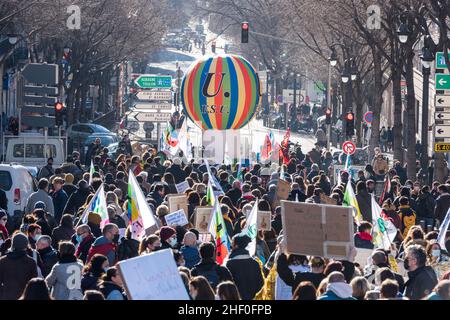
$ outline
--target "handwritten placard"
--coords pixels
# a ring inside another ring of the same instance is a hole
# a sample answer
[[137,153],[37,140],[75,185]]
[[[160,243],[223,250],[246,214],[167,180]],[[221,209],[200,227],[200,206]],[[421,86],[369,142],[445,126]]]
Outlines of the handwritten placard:
[[189,300],[189,297],[176,265],[171,249],[157,251],[149,254],[121,261],[117,265],[120,273],[123,280],[127,295],[130,300]]
[[183,194],[185,191],[186,190],[190,188],[189,183],[186,181],[184,181],[180,183],[175,185],[176,187],[176,191],[177,189],[178,194]]
[[170,226],[184,226],[188,224],[189,223],[183,208],[172,213],[168,214],[164,217],[167,225]]

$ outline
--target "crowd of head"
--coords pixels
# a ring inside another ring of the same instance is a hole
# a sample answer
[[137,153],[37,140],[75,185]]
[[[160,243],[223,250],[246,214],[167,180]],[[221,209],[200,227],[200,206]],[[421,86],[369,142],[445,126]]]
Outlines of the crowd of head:
[[[449,263],[450,235],[446,237],[445,248],[439,244],[437,226],[442,223],[450,206],[449,184],[434,183],[430,187],[407,179],[404,168],[398,161],[389,169],[381,153],[354,178],[344,170],[336,180],[329,170],[332,160],[331,153],[315,148],[305,155],[299,146],[289,153],[289,160],[284,164],[257,163],[247,168],[235,165],[210,165],[212,173],[222,189],[218,198],[227,234],[231,241],[231,251],[222,266],[217,263],[215,240],[193,228],[196,207],[207,205],[208,168],[204,161],[188,161],[182,154],[172,160],[165,159],[163,154],[151,149],[140,154],[121,154],[113,159],[105,148],[97,147],[89,151],[95,170],[91,177],[88,165],[82,167],[77,151],[60,167],[53,168],[51,160],[39,173],[38,190],[29,196],[23,215],[0,210],[0,299],[113,300],[128,299],[124,283],[117,263],[127,259],[170,248],[189,296],[195,300],[243,300],[275,298],[275,282],[291,287],[291,294],[279,298],[299,300],[450,299]],[[318,204],[324,203],[324,196],[342,206],[347,182],[353,186],[364,221],[355,226],[355,252],[360,248],[373,249],[369,263],[364,266],[354,261],[354,255],[347,260],[293,254],[286,251],[277,185],[280,178],[292,186],[287,200]],[[162,226],[155,232],[147,235],[140,241],[133,239],[128,212],[128,177],[130,170],[134,174],[151,210]],[[382,215],[399,229],[389,250],[376,249],[372,237],[371,196],[378,181],[383,181],[387,175],[391,183],[382,200]],[[168,226],[164,217],[170,213],[167,196],[177,193],[177,184],[185,181],[190,185],[183,193],[187,195],[189,224],[183,227]],[[271,228],[257,231],[255,257],[246,249],[251,239],[242,232],[254,203],[258,199],[258,210],[272,212]],[[101,227],[101,215],[90,211],[84,224],[80,217],[101,185],[105,190],[109,223]],[[408,274],[401,274],[396,261],[401,262]]]

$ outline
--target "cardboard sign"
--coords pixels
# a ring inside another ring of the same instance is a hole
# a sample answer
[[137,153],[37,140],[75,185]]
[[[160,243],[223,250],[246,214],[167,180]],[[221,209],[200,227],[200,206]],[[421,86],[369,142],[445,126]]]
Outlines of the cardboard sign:
[[333,205],[337,205],[337,201],[332,198],[322,193],[321,195],[320,193],[320,199],[323,204]]
[[211,218],[213,207],[197,207],[195,210],[195,229],[198,230],[200,234],[205,233],[209,233],[209,225]]
[[280,204],[280,200],[286,200],[288,197],[291,190],[291,184],[285,180],[279,179],[277,185],[277,190],[276,197],[274,203],[274,207],[278,206]]
[[257,222],[258,230],[269,231],[271,230],[271,220],[272,214],[271,216],[271,211],[259,211],[258,209],[257,216]]
[[190,188],[189,183],[186,181],[184,181],[180,183],[175,185],[176,187],[176,189],[179,194],[183,194],[185,191],[186,190]]
[[170,213],[183,209],[187,217],[188,212],[188,208],[187,195],[182,194],[184,195],[169,195],[168,197],[169,209]]
[[357,263],[363,268],[368,264],[370,263],[372,254],[375,251],[371,249],[357,248],[356,247],[357,252],[354,262]]
[[353,223],[352,208],[319,204],[312,204],[287,201],[281,201],[282,212],[282,220],[284,228],[284,233],[287,245],[287,251],[294,254],[320,256],[327,258],[348,259],[350,252],[350,248],[353,244]]
[[187,217],[183,208],[172,213],[168,214],[165,216],[164,217],[167,225],[170,226],[184,226],[188,224],[189,224]]
[[171,249],[157,251],[149,254],[121,261],[117,265],[123,281],[127,293],[128,299],[133,300],[189,300],[189,297],[176,265]]
[[[345,167],[344,165],[333,165],[333,174],[331,178],[332,181],[331,182],[332,184],[337,183],[338,179],[339,174],[340,176],[341,171],[343,171]],[[351,165],[348,169],[347,171],[349,172],[354,181],[358,180],[358,171],[360,170],[364,170],[365,168],[365,166],[361,166]]]

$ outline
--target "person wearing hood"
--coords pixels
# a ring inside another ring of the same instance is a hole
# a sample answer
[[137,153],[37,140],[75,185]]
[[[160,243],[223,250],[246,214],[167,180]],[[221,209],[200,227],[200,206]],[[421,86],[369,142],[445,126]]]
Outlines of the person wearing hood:
[[76,257],[85,263],[87,262],[88,253],[91,246],[94,242],[96,238],[92,235],[90,227],[86,224],[81,224],[76,229],[76,233],[72,237],[72,241],[76,246],[76,251],[75,253]]
[[100,254],[105,255],[108,259],[109,265],[111,266],[115,265],[117,259],[116,258],[117,245],[119,240],[119,228],[114,224],[109,223],[104,226],[102,232],[102,236],[96,239],[89,250],[88,257],[88,261],[96,254]]
[[177,248],[178,244],[177,239],[177,234],[175,229],[169,226],[163,226],[160,230],[160,235],[159,233],[161,244],[161,249],[170,249]]
[[420,300],[432,293],[433,289],[437,284],[438,280],[432,267],[426,265],[426,260],[427,258],[426,253],[423,247],[419,245],[409,245],[405,251],[404,266],[407,271],[408,269],[408,280],[405,285],[405,296],[411,300]]
[[26,251],[28,247],[28,240],[27,236],[21,233],[17,233],[12,237],[11,246],[11,251],[4,256],[0,258],[0,300],[17,300],[21,295],[30,279],[37,277],[37,265],[33,258],[29,257]]
[[260,291],[264,284],[264,281],[260,267],[257,261],[251,257],[249,253],[246,249],[247,245],[252,241],[247,235],[237,234],[232,238],[232,249],[228,259],[225,264],[225,265],[229,270],[233,278],[243,300],[250,300],[254,298],[256,294]]
[[68,200],[63,212],[65,213],[69,213],[73,215],[77,212],[78,208],[82,207],[85,203],[87,198],[90,193],[90,189],[87,181],[81,179],[78,183],[78,190],[77,190],[72,194]]
[[307,198],[305,194],[300,188],[299,184],[296,182],[292,184],[290,193],[287,200],[292,201],[294,201],[305,202]]
[[41,258],[43,263],[43,267],[41,271],[44,278],[49,274],[53,267],[58,261],[58,253],[52,246],[52,240],[50,236],[44,235],[37,240],[36,244],[36,248]]
[[183,245],[180,250],[180,251],[184,258],[185,262],[185,266],[190,269],[192,269],[195,265],[199,263],[201,258],[200,257],[199,251],[197,247],[197,239],[196,235],[192,232],[191,233],[190,231],[185,233],[183,240]]
[[105,297],[105,300],[128,300],[124,290],[124,286],[122,278],[117,268],[116,267],[112,267],[107,270],[106,274],[102,278],[99,284],[99,289]]
[[318,300],[325,300],[323,301],[332,300],[358,300],[352,296],[353,292],[352,286],[345,282],[345,278],[343,274],[337,271],[333,271],[327,276],[328,282],[327,289],[322,296],[319,297]]
[[273,172],[270,177],[269,182],[267,184],[267,188],[271,189],[270,188],[271,185],[275,185],[275,187],[278,183],[278,179],[279,181],[280,176],[278,172]]
[[54,300],[82,300],[81,283],[81,277],[83,268],[83,264],[76,258],[75,253],[76,249],[72,242],[68,241],[59,242],[58,253],[59,261],[53,267],[49,275],[44,279],[51,290],[51,295]]

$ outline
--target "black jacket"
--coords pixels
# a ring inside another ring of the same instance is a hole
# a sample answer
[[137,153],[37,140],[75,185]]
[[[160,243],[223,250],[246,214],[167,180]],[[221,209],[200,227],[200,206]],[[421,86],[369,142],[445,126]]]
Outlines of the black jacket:
[[317,289],[321,282],[325,277],[323,273],[301,272],[294,273],[289,267],[286,255],[283,253],[278,257],[277,264],[277,272],[281,279],[288,285],[292,287],[292,292],[294,292],[298,286],[302,281],[311,281]]
[[[7,205],[8,200],[7,199],[6,194],[1,188],[0,190],[0,208],[4,209],[6,211],[8,210]],[[14,213],[12,212],[10,213],[8,213],[12,215]]]
[[[213,259],[209,258],[210,259],[203,259],[197,264],[192,268],[191,273],[192,276],[205,276],[208,280],[214,289],[220,283],[224,281],[233,281],[233,278],[230,272],[226,267],[218,265]],[[216,275],[213,275],[212,272],[216,272]]]
[[261,289],[264,283],[264,281],[260,267],[257,261],[250,256],[247,250],[241,249],[235,249],[230,253],[229,259],[226,263],[226,266],[230,271],[233,277],[235,283],[243,300],[252,300]]
[[421,267],[414,271],[408,272],[408,276],[409,280],[405,283],[405,296],[412,300],[419,300],[425,297],[430,294],[438,282],[435,271],[429,266]]
[[50,246],[46,248],[41,250],[38,250],[38,252],[41,257],[44,267],[41,271],[44,278],[45,277],[50,273],[50,272],[53,267],[58,261],[58,254],[56,250],[52,247]]
[[127,300],[127,298],[122,288],[116,284],[112,282],[108,281],[104,281],[99,285],[99,289],[103,294],[105,298],[106,299],[111,292],[117,290],[121,292],[124,299],[125,300]]
[[429,193],[424,193],[419,196],[417,203],[417,212],[416,210],[417,217],[422,218],[435,218],[434,215],[434,210],[436,203],[433,196]]
[[63,212],[66,213],[75,214],[80,207],[85,203],[87,198],[90,193],[90,189],[79,189],[73,193],[69,198]]
[[182,169],[180,165],[172,164],[171,167],[166,170],[166,172],[171,173],[172,173],[175,179],[175,183],[177,184],[182,182],[185,180],[186,176],[185,172]]
[[241,198],[242,194],[241,190],[240,189],[236,189],[232,188],[234,189],[230,189],[226,194],[231,200],[233,204],[233,205],[237,206],[238,200]]
[[446,193],[444,193],[439,196],[436,200],[436,205],[434,210],[434,214],[435,218],[439,220],[441,224],[444,220],[449,207],[450,207],[450,194]]
[[[76,251],[76,255],[78,259],[82,260],[84,264],[86,263],[88,256],[89,249],[90,249],[92,244],[95,242],[96,238],[92,235],[88,235],[88,236],[84,238],[78,246]],[[75,238],[76,240],[76,235],[75,233],[72,237],[72,242],[76,244]]]
[[139,246],[139,241],[132,239],[121,238],[121,243],[120,243],[118,247],[118,257],[119,261],[125,260],[131,258],[138,256]]
[[357,202],[364,220],[370,222],[372,222],[372,218],[371,199],[371,195],[366,191],[360,191],[356,196]]

